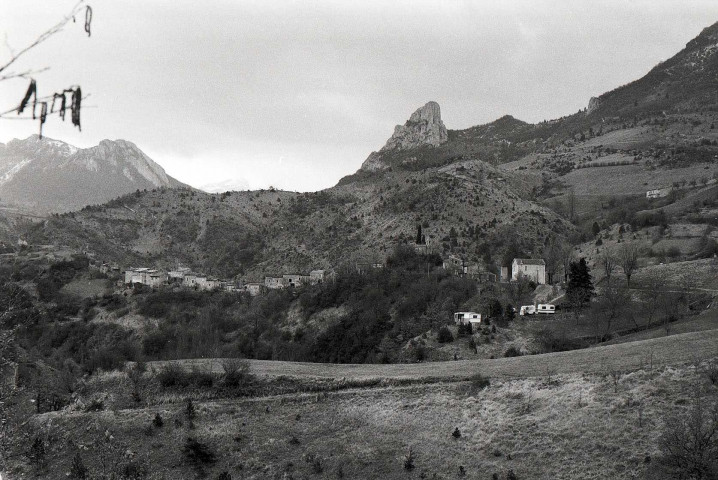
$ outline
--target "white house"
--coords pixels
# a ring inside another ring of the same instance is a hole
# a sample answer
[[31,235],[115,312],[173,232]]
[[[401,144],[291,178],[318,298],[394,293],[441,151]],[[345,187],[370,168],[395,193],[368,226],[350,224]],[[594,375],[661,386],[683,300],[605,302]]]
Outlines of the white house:
[[544,259],[523,259],[515,258],[512,263],[511,279],[514,281],[518,280],[519,275],[524,276],[532,280],[538,284],[546,284],[545,263]]

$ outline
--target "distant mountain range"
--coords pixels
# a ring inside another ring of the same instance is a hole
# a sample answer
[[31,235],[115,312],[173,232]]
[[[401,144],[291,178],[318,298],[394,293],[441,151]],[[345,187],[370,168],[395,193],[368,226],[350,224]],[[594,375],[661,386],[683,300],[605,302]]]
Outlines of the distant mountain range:
[[104,140],[94,147],[81,149],[60,141],[34,135],[22,140],[13,140],[4,145],[0,143],[0,200],[6,204],[13,204],[39,212],[65,212],[79,209],[87,205],[104,203],[114,198],[139,190],[167,187],[188,187],[165,173],[163,168],[151,159],[132,143],[124,140]]

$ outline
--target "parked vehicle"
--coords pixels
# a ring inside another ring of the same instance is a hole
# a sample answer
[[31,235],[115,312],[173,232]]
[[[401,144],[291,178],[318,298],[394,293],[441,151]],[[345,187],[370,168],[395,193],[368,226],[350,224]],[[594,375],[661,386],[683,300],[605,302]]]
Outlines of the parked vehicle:
[[472,324],[476,324],[481,323],[481,314],[474,312],[455,312],[454,315],[454,321],[456,325],[463,324],[463,325],[471,323]]
[[521,316],[528,315],[532,315],[536,313],[536,306],[532,305],[526,305],[520,307],[519,315]]
[[536,312],[539,314],[554,314],[556,309],[555,305],[549,304],[539,304]]

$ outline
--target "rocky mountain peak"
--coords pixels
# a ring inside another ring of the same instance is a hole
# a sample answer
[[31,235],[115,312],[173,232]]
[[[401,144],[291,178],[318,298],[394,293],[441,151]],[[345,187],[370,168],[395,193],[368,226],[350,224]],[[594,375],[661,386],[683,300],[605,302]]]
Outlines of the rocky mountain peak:
[[416,110],[404,125],[397,125],[393,134],[381,151],[392,150],[403,150],[410,149],[426,145],[438,146],[447,141],[448,137],[447,130],[441,119],[440,108],[439,104],[431,100],[430,102]]

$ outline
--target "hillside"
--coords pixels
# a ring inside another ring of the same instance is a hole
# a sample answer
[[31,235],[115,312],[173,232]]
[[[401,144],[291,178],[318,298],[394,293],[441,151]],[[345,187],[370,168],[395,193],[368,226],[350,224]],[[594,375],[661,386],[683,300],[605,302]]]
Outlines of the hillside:
[[117,197],[138,190],[166,187],[173,188],[186,186],[170,176],[135,145],[123,140],[112,141],[104,140],[95,147],[80,149],[60,141],[34,135],[22,140],[14,140],[5,145],[0,145],[0,197],[4,203],[11,204],[42,213],[72,211],[88,205],[100,204]]

